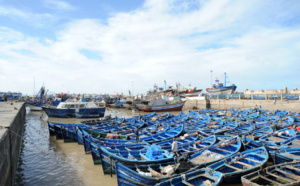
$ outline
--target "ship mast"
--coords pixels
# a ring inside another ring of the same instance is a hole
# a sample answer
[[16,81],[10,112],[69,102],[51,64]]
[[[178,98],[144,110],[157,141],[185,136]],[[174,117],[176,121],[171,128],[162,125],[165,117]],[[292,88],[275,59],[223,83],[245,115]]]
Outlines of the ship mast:
[[224,85],[226,88],[226,72],[224,72],[225,76]]

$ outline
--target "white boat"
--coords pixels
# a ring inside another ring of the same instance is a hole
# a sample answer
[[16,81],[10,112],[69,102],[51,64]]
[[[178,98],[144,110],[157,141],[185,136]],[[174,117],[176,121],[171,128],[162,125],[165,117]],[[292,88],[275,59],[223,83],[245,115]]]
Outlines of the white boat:
[[71,117],[86,118],[90,118],[103,117],[105,112],[105,102],[102,103],[97,105],[93,102],[84,102],[73,99],[69,99],[65,102],[60,102],[58,106],[57,107],[49,106],[44,106],[42,107],[43,109],[49,117],[59,117],[66,118]]

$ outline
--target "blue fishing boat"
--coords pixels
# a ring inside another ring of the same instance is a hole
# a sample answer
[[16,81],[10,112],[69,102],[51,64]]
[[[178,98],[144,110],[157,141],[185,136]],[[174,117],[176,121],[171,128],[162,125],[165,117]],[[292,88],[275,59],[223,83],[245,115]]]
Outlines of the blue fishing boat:
[[115,164],[116,164],[116,170],[118,185],[137,186],[142,184],[143,185],[151,186],[169,179],[181,176],[181,174],[186,174],[193,171],[198,169],[195,165],[188,163],[184,164],[185,166],[179,166],[173,162],[169,162],[150,164],[128,164],[124,165],[123,163],[117,161]]
[[55,135],[55,131],[54,124],[50,122],[48,122],[49,134],[51,135]]
[[92,102],[82,102],[74,100],[69,99],[65,102],[60,102],[58,106],[57,107],[49,106],[44,106],[42,107],[43,109],[49,117],[57,117],[64,118],[75,117],[86,118],[95,117],[93,118],[99,117],[103,117],[105,112],[105,106],[99,106]]
[[121,144],[106,144],[104,145],[100,143],[96,143],[90,142],[90,144],[91,152],[94,164],[101,164],[101,159],[100,154],[98,149],[101,147],[103,147],[112,149],[117,150],[128,150],[128,149],[137,151],[138,150],[144,150],[146,146],[149,146],[149,144],[145,142],[135,143],[136,142]]
[[264,136],[259,139],[260,142],[263,143],[267,142],[272,143],[279,144],[284,141],[293,137],[297,135],[296,134],[294,130],[292,129],[283,129],[279,130],[275,132]]
[[221,184],[223,179],[223,174],[219,172],[206,168],[201,168],[203,169],[196,170],[180,176],[178,177],[171,178],[162,182],[157,184],[156,186],[185,186],[185,185],[189,186],[193,185],[202,186],[208,186],[206,185],[213,186],[217,186]]
[[289,186],[293,186],[300,185],[300,162],[296,161],[297,162],[289,162],[276,165],[265,168],[243,176],[241,178],[242,182],[244,186],[255,186],[268,185]]
[[248,174],[252,172],[260,169],[266,166],[269,156],[267,151],[265,147],[260,147],[255,149],[244,151],[241,153],[236,154],[223,160],[210,165],[207,167],[209,168],[216,171],[223,173],[223,181],[229,183],[240,183],[241,181],[241,176],[244,175]]
[[181,134],[182,134],[183,129],[183,125],[179,125],[179,126],[174,128],[170,128],[170,129],[164,132],[158,134],[142,137],[144,136],[140,136],[140,141],[143,141],[149,143],[155,143],[166,140],[171,139],[180,135]]
[[[191,154],[193,153],[209,147],[216,143],[217,139],[215,135],[210,135],[212,136],[195,141],[189,142],[184,144],[182,143],[178,143],[178,151],[180,154],[187,153]],[[168,149],[165,147],[166,150],[170,152],[172,152],[171,147],[171,145]],[[180,140],[177,141],[180,142]]]
[[[103,172],[108,173],[110,169],[115,169],[114,161],[118,161],[124,164],[149,164],[153,163],[172,162],[174,161],[174,156],[175,156],[170,147],[167,149],[162,149],[159,145],[154,144],[145,148],[148,150],[137,150],[139,151],[131,150],[117,150],[109,149],[105,147],[100,147],[100,153],[101,160],[103,164]],[[186,144],[178,146],[178,152],[183,154],[188,153],[190,154],[201,150],[202,149],[208,148],[213,145],[216,141],[216,137],[214,135],[207,138]]]
[[253,131],[254,129],[253,125],[251,124],[243,124],[245,125],[241,125],[241,126],[229,131],[225,132],[225,135],[231,135],[233,136],[238,135],[242,136],[240,135],[245,135]]
[[[95,132],[83,129],[81,130],[77,130],[77,138],[83,141],[84,149],[86,154],[90,154],[91,152],[91,148],[90,143],[100,143],[101,145],[114,144],[121,144],[132,143],[136,141],[134,140],[126,140],[129,138],[126,136],[117,136],[121,139],[105,139],[107,134],[108,133],[103,133]],[[80,138],[80,134],[82,135]]]
[[257,140],[263,136],[265,136],[273,133],[274,132],[272,128],[270,126],[267,126],[263,127],[259,129],[253,131],[247,134],[247,136],[255,140]]
[[42,86],[38,93],[33,99],[34,100],[26,100],[25,102],[25,106],[30,108],[31,111],[40,111],[42,110],[42,106],[44,105],[46,101],[45,96],[45,88],[46,87]]
[[238,128],[238,123],[235,121],[231,122],[227,122],[223,125],[219,126],[221,127],[213,128],[205,128],[199,131],[199,133],[207,136],[210,135],[214,134],[217,135],[221,135],[228,131],[230,131],[236,128],[237,126]]
[[300,161],[300,148],[287,148],[276,151],[270,151],[270,155],[272,158],[275,164],[285,163],[286,162],[290,162],[295,160],[296,161]]
[[232,155],[238,153],[241,148],[241,142],[239,137],[237,136],[236,136],[224,141],[222,141],[204,150],[202,150],[190,156],[189,161],[196,164],[200,167],[204,167],[208,165],[218,161],[221,159],[226,158]]
[[288,116],[281,118],[278,122],[277,124],[276,122],[276,126],[278,129],[282,129],[290,126],[295,124],[294,122],[294,118],[290,116]]
[[267,152],[276,151],[282,149],[289,148],[291,144],[292,144],[291,139],[286,140],[279,143],[275,143],[271,141],[262,141],[256,140],[256,141],[245,136],[245,137],[242,138],[243,144],[245,150],[258,148],[259,147],[264,146],[269,151]]

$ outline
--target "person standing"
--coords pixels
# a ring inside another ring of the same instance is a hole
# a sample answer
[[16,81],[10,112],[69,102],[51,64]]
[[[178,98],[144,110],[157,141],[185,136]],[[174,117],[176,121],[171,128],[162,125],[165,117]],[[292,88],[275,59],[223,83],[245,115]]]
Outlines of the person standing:
[[137,126],[134,131],[134,132],[136,136],[136,141],[138,144],[139,138],[139,128]]
[[178,156],[178,143],[175,138],[173,138],[172,149],[172,153],[173,151],[174,155]]
[[7,94],[4,94],[4,101],[7,102]]

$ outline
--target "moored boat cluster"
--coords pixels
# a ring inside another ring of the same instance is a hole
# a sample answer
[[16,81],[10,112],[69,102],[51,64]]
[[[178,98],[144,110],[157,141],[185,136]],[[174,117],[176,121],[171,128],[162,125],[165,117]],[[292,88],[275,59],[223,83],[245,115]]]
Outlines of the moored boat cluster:
[[50,134],[56,135],[56,139],[62,139],[66,142],[76,142],[83,145],[86,153],[90,153],[95,164],[102,164],[104,174],[117,174],[118,185],[213,185],[222,185],[222,183],[243,183],[243,185],[300,185],[300,135],[298,135],[298,124],[300,127],[300,116],[296,113],[278,110],[270,111],[257,108],[244,110],[232,108],[228,110],[221,110],[207,109],[185,113],[174,115],[168,112],[160,114],[154,112],[144,115],[135,116],[130,118],[106,117],[100,120],[93,120],[85,121],[80,124],[67,124],[48,122]]

